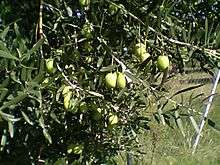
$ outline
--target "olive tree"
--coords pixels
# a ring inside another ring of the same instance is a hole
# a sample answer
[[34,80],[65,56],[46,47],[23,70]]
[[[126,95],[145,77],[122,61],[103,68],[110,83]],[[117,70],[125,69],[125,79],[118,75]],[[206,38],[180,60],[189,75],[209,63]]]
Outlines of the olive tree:
[[[219,28],[219,3],[214,1],[203,2],[197,1],[179,1],[159,0],[155,1],[147,0],[143,1],[137,0],[81,0],[77,1],[69,0],[22,1],[2,0],[0,6],[1,10],[0,59],[1,66],[0,70],[1,76],[0,93],[1,137],[1,162],[24,162],[53,164],[66,163],[83,163],[98,164],[110,162],[112,157],[120,151],[139,151],[138,135],[143,131],[151,131],[150,123],[169,124],[170,119],[175,118],[178,127],[182,131],[178,110],[170,111],[164,111],[167,104],[171,101],[173,96],[201,86],[195,86],[179,91],[170,97],[169,91],[164,84],[171,79],[170,72],[184,73],[184,66],[199,65],[206,71],[213,75],[213,68],[218,67],[220,36],[217,32]],[[174,102],[175,107],[180,104]]]

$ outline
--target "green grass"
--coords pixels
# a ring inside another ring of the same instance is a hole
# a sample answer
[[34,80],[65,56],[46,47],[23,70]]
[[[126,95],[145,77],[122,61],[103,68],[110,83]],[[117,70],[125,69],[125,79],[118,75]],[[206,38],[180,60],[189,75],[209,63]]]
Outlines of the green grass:
[[[220,165],[220,132],[216,130],[210,126],[206,123],[202,133],[198,147],[195,154],[192,156],[191,141],[195,132],[190,121],[186,119],[187,120],[183,120],[184,129],[185,135],[185,139],[177,127],[173,129],[167,126],[157,125],[153,125],[152,128],[153,131],[144,133],[140,138],[140,140],[143,145],[141,150],[147,154],[145,154],[136,158],[134,155],[132,158],[132,165],[145,165],[149,164],[158,165],[214,165]],[[192,103],[192,107],[198,111],[203,112],[205,106],[204,103],[208,100],[202,100],[209,95],[211,90],[212,84],[207,84],[198,89],[188,92],[184,93],[182,97],[186,103],[190,98],[191,94],[195,95],[203,93],[203,98],[197,99]],[[216,125],[220,127],[220,95],[217,94],[213,102],[208,118],[215,122]],[[175,86],[173,90],[174,91],[188,87],[194,84],[178,84],[176,79],[176,82],[170,86]],[[126,153],[122,153],[121,155],[116,158],[116,162],[121,165],[126,164]],[[199,74],[190,75],[187,77],[183,77],[188,79],[201,76],[199,72]],[[181,96],[177,96],[173,99],[178,102],[181,100]],[[195,120],[199,123],[201,115],[196,115]],[[218,86],[217,93],[220,93],[220,83]],[[169,104],[166,110],[170,109]]]

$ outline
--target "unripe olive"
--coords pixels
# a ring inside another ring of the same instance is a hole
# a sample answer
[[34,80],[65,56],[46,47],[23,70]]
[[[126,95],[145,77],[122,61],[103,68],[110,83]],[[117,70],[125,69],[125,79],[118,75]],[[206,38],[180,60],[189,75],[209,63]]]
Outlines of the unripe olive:
[[118,116],[114,114],[110,113],[110,115],[108,119],[108,121],[109,125],[114,125],[118,123]]
[[121,89],[125,88],[126,86],[126,78],[124,73],[118,72],[117,75],[118,73],[117,78],[117,87]]
[[63,88],[62,95],[65,96],[68,92],[69,94],[70,89],[72,89],[72,87],[70,86],[66,86]]
[[141,62],[143,62],[148,58],[150,57],[150,54],[146,52],[146,53],[141,54],[140,59]]
[[115,72],[113,73],[108,73],[105,77],[106,86],[110,88],[115,88],[116,86],[117,77],[117,73]]
[[55,68],[54,67],[54,59],[46,59],[46,68],[48,73],[53,73]]
[[141,62],[145,61],[150,55],[151,54],[147,53],[145,44],[141,43],[137,43],[134,48],[134,52],[135,54],[139,60]]
[[163,71],[169,67],[169,58],[166,56],[161,55],[161,56],[158,57],[157,62],[157,66],[160,71]]
[[72,92],[69,92],[65,94],[64,99],[64,107],[65,109],[69,109],[70,107],[70,101],[72,96]]
[[91,23],[87,22],[83,25],[82,30],[81,32],[82,34],[85,38],[92,38],[92,34],[93,28]]

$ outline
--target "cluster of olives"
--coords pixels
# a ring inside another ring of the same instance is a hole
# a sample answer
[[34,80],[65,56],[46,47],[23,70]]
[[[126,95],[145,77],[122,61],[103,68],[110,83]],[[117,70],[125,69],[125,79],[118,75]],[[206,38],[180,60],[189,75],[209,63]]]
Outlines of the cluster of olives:
[[[142,43],[137,43],[134,48],[134,53],[137,57],[140,62],[144,62],[146,60],[150,57],[150,55],[146,50],[146,45]],[[161,55],[159,57],[158,55],[157,62],[157,68],[161,71],[162,71],[166,70],[169,66],[169,58],[167,56]]]
[[106,74],[105,78],[106,86],[110,88],[112,88],[119,87],[117,88],[122,89],[126,87],[126,78],[124,73],[118,72],[113,72],[115,73],[110,73]]

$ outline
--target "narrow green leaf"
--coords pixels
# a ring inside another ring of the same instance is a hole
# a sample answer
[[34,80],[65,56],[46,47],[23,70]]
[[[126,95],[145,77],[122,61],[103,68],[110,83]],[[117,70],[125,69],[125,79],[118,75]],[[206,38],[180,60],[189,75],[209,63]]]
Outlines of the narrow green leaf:
[[102,67],[100,70],[101,72],[105,72],[114,70],[114,69],[118,67],[115,65],[110,65],[106,67]]
[[208,18],[206,16],[205,25],[205,45],[207,45],[208,41],[209,43],[207,36],[208,38]]
[[217,34],[215,43],[216,49],[220,49],[220,30]]
[[50,135],[46,129],[43,129],[43,133],[45,137],[48,141],[51,145],[52,143],[52,139]]
[[192,30],[192,23],[190,23],[188,34],[188,38],[187,36],[188,40],[187,42],[190,42],[191,38],[192,34],[191,36]]
[[139,81],[136,77],[127,71],[124,72],[127,77],[131,79],[134,83],[138,83]]
[[197,133],[199,132],[199,128],[194,118],[192,118],[194,117],[190,115],[190,117],[189,117],[192,124],[194,128]]
[[53,112],[50,113],[51,118],[55,120],[56,122],[60,124],[61,123],[58,119],[55,113]]
[[27,79],[26,80],[27,76],[27,69],[23,67],[21,71],[21,81],[26,81]]
[[45,38],[43,38],[39,40],[31,49],[28,53],[29,54],[31,54],[38,50],[43,44],[45,40]]
[[180,130],[180,131],[185,138],[185,134],[183,126],[182,121],[178,112],[179,111],[175,111],[175,117],[176,123],[178,127]]
[[14,116],[3,112],[1,110],[0,113],[2,117],[3,118],[8,121],[10,121],[7,119],[11,118],[9,119],[14,119]]
[[0,50],[2,50],[8,53],[10,53],[10,52],[6,46],[6,44],[4,42],[0,41]]
[[39,124],[41,127],[41,128],[45,129],[45,126],[43,117],[41,116],[39,120]]
[[121,96],[123,96],[123,95],[127,89],[128,88],[123,88],[119,93],[117,97],[118,100],[119,98],[120,100]]
[[162,109],[160,108],[158,108],[158,112],[160,119],[160,120],[164,126],[166,123],[164,117],[162,113]]
[[21,111],[23,118],[24,116],[25,121],[31,125],[35,124],[29,119],[29,117],[22,111]]
[[0,84],[0,88],[4,88],[8,86],[10,81],[10,79],[11,78],[7,77],[2,81],[2,84]]
[[10,136],[12,139],[14,136],[14,126],[12,122],[10,121],[8,121],[8,128]]
[[137,135],[133,129],[132,127],[131,130],[131,131],[134,138],[138,137],[137,136]]
[[55,165],[68,165],[66,163],[66,159],[65,158],[61,158],[57,160],[54,164]]
[[18,23],[14,23],[14,29],[16,36],[20,38],[21,36],[20,31],[19,33],[19,28],[17,24]]
[[5,50],[0,50],[0,57],[8,59],[12,59],[13,60],[19,61],[19,59],[8,52],[4,51]]
[[140,93],[140,99],[144,102],[146,106],[148,106],[148,102],[147,99],[141,91]]
[[4,129],[3,134],[1,140],[1,151],[3,151],[4,147],[6,144],[7,140],[6,129]]
[[208,125],[215,129],[215,130],[220,131],[220,126],[217,126],[215,122],[210,119],[208,119]]
[[97,64],[97,68],[101,67],[101,66],[103,62],[103,57],[99,57]]
[[204,84],[198,84],[200,85],[191,86],[183,89],[179,91],[178,91],[169,98],[172,98],[177,95],[185,92],[193,90],[202,86],[204,86]]
[[6,88],[1,88],[0,91],[1,95],[0,93],[0,102],[4,99],[8,92],[8,89]]
[[16,97],[9,101],[2,105],[4,106],[0,107],[0,111],[1,111],[6,108],[7,108],[12,105],[15,105],[24,99],[28,96],[26,93],[22,93],[22,94]]
[[0,34],[0,38],[3,40],[4,40],[8,32],[10,27],[9,26],[5,28]]
[[10,74],[10,78],[14,81],[21,85],[22,83],[18,77],[16,76],[16,72],[14,71],[13,70]]

